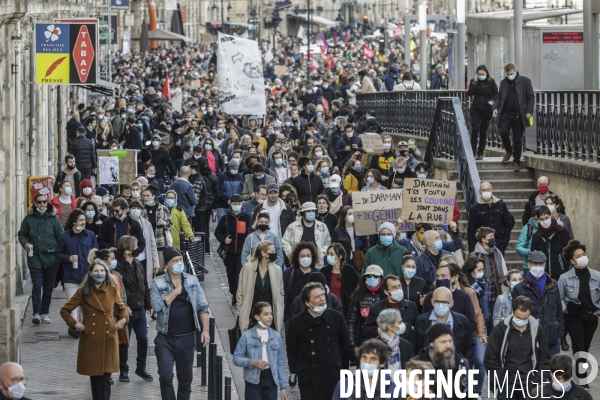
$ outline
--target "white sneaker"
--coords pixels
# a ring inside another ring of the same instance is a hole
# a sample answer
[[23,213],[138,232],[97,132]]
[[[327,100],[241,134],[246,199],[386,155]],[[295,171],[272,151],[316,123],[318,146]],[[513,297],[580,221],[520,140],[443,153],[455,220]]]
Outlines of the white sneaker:
[[42,316],[41,314],[41,319],[42,323],[50,324],[51,322],[51,320],[48,314],[43,314]]
[[34,314],[33,316],[32,323],[36,325],[38,325],[42,323],[41,318],[39,314]]

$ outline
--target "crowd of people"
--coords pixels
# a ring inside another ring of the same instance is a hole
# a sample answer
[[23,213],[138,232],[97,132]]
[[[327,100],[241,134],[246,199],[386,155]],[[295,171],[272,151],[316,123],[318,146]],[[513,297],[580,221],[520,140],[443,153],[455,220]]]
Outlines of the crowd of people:
[[[93,400],[109,400],[115,372],[120,382],[129,382],[129,334],[134,331],[137,343],[135,375],[148,382],[154,379],[146,367],[149,318],[156,320],[155,350],[162,399],[190,399],[197,329],[205,346],[208,342],[208,306],[200,283],[183,262],[182,245],[195,240],[194,232],[202,232],[219,242],[218,255],[224,262],[232,305],[236,307],[241,336],[233,356],[234,365],[244,368],[246,399],[287,399],[287,388],[298,386],[302,400],[340,398],[340,370],[354,366],[367,371],[429,369],[447,372],[470,368],[479,372],[475,393],[482,395],[485,374],[509,375],[510,386],[497,398],[530,398],[528,392],[510,394],[513,388],[527,390],[545,381],[544,393],[592,398],[571,380],[582,375],[571,368],[571,358],[558,353],[568,349],[567,334],[574,352],[588,352],[600,312],[600,273],[588,267],[585,245],[575,238],[561,198],[549,190],[549,178],[539,177],[537,191],[527,202],[517,251],[523,258],[523,270],[507,270],[504,256],[515,222],[504,202],[495,196],[490,182],[481,183],[479,199],[468,212],[467,232],[460,232],[458,203],[448,224],[416,223],[414,231],[401,231],[405,218],[381,223],[376,235],[358,236],[352,206],[352,192],[402,189],[405,178],[428,179],[431,171],[414,139],[397,143],[383,131],[373,110],[358,107],[355,94],[386,90],[419,90],[409,66],[402,63],[393,47],[384,60],[363,58],[361,47],[350,43],[334,48],[333,69],[325,64],[306,77],[305,62],[292,49],[295,43],[288,37],[265,65],[267,111],[264,116],[228,115],[219,110],[215,46],[178,47],[118,56],[114,61],[113,80],[120,88],[115,101],[96,96],[72,109],[67,127],[70,151],[52,189],[57,196],[36,195],[19,230],[18,239],[27,253],[32,282],[33,324],[51,323],[49,312],[53,290],[62,284],[69,299],[60,312],[72,337],[79,340],[77,372],[90,377]],[[96,185],[97,150],[138,150],[138,178],[115,185]],[[479,89],[468,89],[482,99],[480,132],[486,131],[485,119],[498,105],[487,98],[499,92],[484,68],[478,70]],[[21,381],[17,367],[0,368],[0,395],[11,399]],[[383,154],[369,157],[359,135],[364,132],[381,133]],[[503,104],[518,101],[507,79],[499,86]],[[563,371],[550,377],[534,374],[520,384],[515,378],[532,370]],[[435,67],[431,84],[443,86],[443,68]],[[288,65],[287,75],[275,78],[274,65]],[[184,101],[179,111],[168,98],[181,95]],[[171,92],[163,92],[167,70]],[[507,74],[518,74],[514,65],[508,65]],[[509,117],[522,111],[508,107]],[[175,364],[179,387],[173,385]],[[521,159],[515,148],[515,165]],[[437,387],[422,387],[434,393]]]

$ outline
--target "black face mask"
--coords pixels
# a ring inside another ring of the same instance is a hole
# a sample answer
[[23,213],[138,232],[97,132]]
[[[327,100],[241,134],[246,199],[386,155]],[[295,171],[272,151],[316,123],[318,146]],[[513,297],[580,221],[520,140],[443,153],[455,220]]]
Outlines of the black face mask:
[[267,224],[260,224],[259,226],[258,224],[258,229],[263,232],[265,232],[269,229],[269,225]]
[[400,149],[399,154],[404,157],[408,155],[408,150],[401,150]]
[[270,262],[272,262],[276,261],[277,257],[277,253],[276,252],[274,253],[268,253],[269,257],[268,257]]

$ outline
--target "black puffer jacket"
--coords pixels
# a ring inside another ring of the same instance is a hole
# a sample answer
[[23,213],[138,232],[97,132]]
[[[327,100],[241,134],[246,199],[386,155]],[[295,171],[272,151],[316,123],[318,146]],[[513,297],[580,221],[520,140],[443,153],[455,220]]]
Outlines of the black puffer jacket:
[[367,132],[383,133],[383,129],[382,128],[375,118],[368,118],[358,127],[357,132],[359,134]]
[[471,107],[471,111],[491,111],[493,104],[487,103],[490,101],[494,101],[495,97],[498,92],[498,88],[495,81],[490,78],[489,81],[487,79],[483,81],[476,81],[472,80],[470,81],[467,96],[473,96]]
[[96,160],[95,145],[93,141],[88,139],[84,136],[78,136],[72,141],[70,146],[72,154],[75,156],[76,166],[79,171],[88,170],[97,168]]
[[171,176],[175,176],[177,172],[174,167],[170,156],[168,151],[165,147],[161,145],[157,150],[153,146],[147,147],[151,154],[151,162],[155,167],[157,177],[162,178],[164,177],[166,171]]
[[304,170],[296,177],[292,180],[292,184],[296,190],[298,197],[300,203],[308,202],[312,202],[316,204],[316,200],[318,195],[322,194],[324,190],[323,180],[318,176],[313,173],[308,176]]
[[371,306],[375,303],[379,301],[387,298],[381,290],[374,295],[367,290],[363,297],[358,301],[352,300],[350,306],[349,312],[347,318],[348,328],[351,344],[358,346],[366,339],[362,337],[361,332],[364,324],[369,314]]
[[212,209],[215,202],[218,197],[219,191],[219,187],[218,178],[213,174],[209,167],[200,167],[200,174],[204,181],[205,185],[206,205],[206,209]]

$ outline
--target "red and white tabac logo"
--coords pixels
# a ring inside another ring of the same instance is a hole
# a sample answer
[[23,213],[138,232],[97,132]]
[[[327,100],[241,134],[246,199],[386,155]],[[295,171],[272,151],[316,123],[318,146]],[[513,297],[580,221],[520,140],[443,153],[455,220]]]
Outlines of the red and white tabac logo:
[[88,29],[86,25],[82,25],[80,28],[72,53],[79,79],[83,84],[88,80],[89,72],[93,64],[95,55],[94,48],[92,41],[90,38]]

